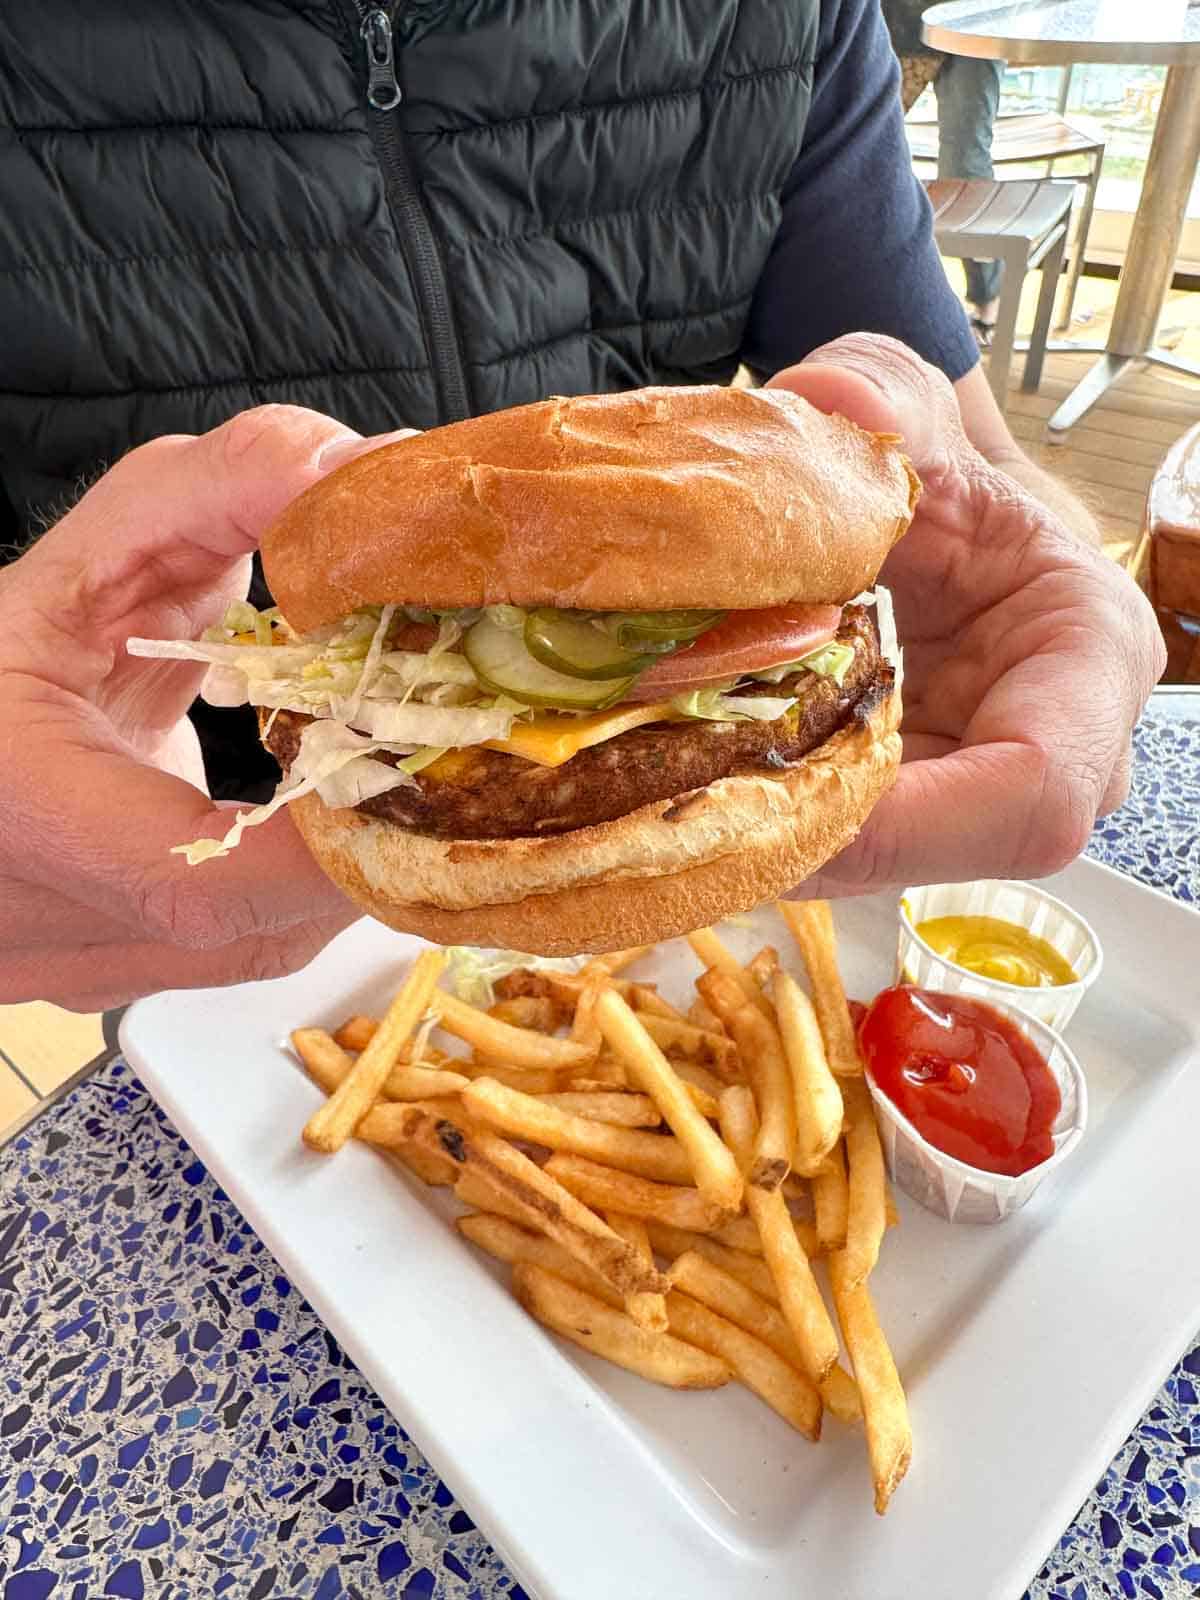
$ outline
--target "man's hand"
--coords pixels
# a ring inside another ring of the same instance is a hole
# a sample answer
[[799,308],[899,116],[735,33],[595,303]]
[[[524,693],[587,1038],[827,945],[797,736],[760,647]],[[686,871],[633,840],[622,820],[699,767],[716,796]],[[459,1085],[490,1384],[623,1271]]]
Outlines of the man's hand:
[[827,411],[840,411],[871,430],[899,433],[925,487],[911,529],[892,552],[879,578],[893,593],[904,660],[904,763],[895,786],[873,812],[858,839],[796,893],[829,896],[904,885],[994,876],[1038,877],[1063,868],[1085,847],[1096,817],[1116,808],[1127,794],[1131,732],[1165,664],[1164,647],[1151,609],[1136,585],[1107,558],[1085,544],[1013,479],[987,462],[965,437],[953,390],[943,376],[895,341],[856,334],[837,341],[772,379]]
[[186,715],[203,671],[189,664],[132,660],[123,647],[129,635],[194,637],[248,590],[251,551],[283,505],[334,467],[385,440],[368,440],[326,417],[300,408],[271,406],[242,414],[204,437],[166,436],[131,452],[21,559],[0,574],[0,1003],[41,997],[81,1010],[99,1010],[163,988],[206,986],[281,975],[302,966],[357,913],[315,866],[285,813],[257,830],[252,848],[194,869],[170,847],[229,826],[205,793],[199,746]]

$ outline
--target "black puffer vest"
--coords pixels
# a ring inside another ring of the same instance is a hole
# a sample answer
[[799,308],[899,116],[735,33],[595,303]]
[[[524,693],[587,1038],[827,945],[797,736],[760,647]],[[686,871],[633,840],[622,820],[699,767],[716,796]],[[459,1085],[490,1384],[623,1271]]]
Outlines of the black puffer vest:
[[779,191],[800,148],[812,81],[820,0],[405,0],[395,18],[364,0],[41,0],[0,8],[0,476],[15,537],[53,512],[83,478],[152,435],[207,429],[242,408],[273,399],[312,405],[368,433],[404,424],[421,427],[543,396],[728,378],[735,371],[748,306],[779,221]]

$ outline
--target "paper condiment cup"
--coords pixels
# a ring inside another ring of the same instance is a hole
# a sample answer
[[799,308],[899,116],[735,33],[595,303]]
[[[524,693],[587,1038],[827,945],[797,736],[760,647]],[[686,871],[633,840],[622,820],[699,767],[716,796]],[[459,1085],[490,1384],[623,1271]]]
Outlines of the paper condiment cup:
[[1087,1091],[1083,1071],[1071,1050],[1051,1028],[1007,1003],[988,996],[989,1002],[1026,1036],[1045,1059],[1060,1091],[1061,1108],[1051,1130],[1053,1152],[1044,1162],[1020,1175],[1010,1176],[981,1170],[946,1154],[927,1141],[874,1082],[868,1069],[867,1081],[876,1109],[880,1135],[888,1170],[894,1183],[926,1208],[952,1222],[989,1223],[1001,1221],[1026,1204],[1047,1175],[1060,1166],[1081,1140],[1087,1122]]
[[[1009,1004],[1063,1033],[1087,991],[1100,974],[1104,957],[1097,936],[1086,920],[1066,904],[1032,883],[1006,880],[981,880],[972,882],[909,888],[904,891],[899,910],[897,981],[940,992],[968,994],[1000,1004]],[[945,916],[990,916],[1015,924],[1051,944],[1078,975],[1075,983],[1034,989],[981,976],[936,953],[916,932],[916,926],[925,920]]]

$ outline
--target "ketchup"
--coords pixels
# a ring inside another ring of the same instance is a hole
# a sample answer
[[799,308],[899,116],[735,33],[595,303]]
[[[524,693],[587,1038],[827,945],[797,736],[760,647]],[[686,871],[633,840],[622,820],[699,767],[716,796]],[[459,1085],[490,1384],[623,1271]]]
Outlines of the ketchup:
[[1013,1022],[985,1002],[962,995],[946,995],[904,986],[885,990],[874,999],[859,1022],[859,1044],[872,1080],[931,1145],[976,1169],[1016,1176],[1048,1159],[1053,1152],[1051,1129],[1062,1105],[1058,1086],[1043,1056]]

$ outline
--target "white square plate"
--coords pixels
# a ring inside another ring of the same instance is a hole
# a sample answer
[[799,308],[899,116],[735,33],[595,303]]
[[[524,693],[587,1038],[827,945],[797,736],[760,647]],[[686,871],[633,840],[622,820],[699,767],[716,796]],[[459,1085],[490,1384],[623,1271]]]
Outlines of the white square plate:
[[[810,1446],[743,1389],[684,1395],[656,1388],[552,1338],[524,1316],[491,1268],[445,1224],[457,1203],[404,1178],[363,1146],[326,1159],[304,1149],[299,1130],[321,1097],[283,1048],[290,1029],[383,1006],[417,943],[365,920],[346,932],[300,975],[269,984],[159,995],[132,1007],[120,1032],[127,1058],[438,1470],[538,1600],[797,1600],[955,1600],[1018,1597],[1200,1323],[1200,1276],[1187,1265],[1200,1199],[1194,1130],[1200,1123],[1200,916],[1096,864],[1081,861],[1049,885],[1093,923],[1105,948],[1105,972],[1069,1030],[1088,1077],[1092,1119],[1081,1148],[1016,1217],[996,1227],[949,1226],[901,1198],[902,1225],[889,1234],[872,1286],[910,1398],[915,1439],[914,1463],[885,1520],[873,1515],[864,1440],[827,1418],[823,1443]],[[896,941],[895,899],[887,896],[839,904],[836,914],[848,992],[866,998],[890,981]],[[682,999],[698,968],[680,943],[636,968]],[[794,969],[797,956],[774,912],[728,935],[743,956],[768,936]]]

